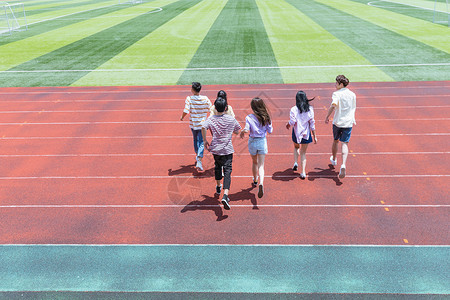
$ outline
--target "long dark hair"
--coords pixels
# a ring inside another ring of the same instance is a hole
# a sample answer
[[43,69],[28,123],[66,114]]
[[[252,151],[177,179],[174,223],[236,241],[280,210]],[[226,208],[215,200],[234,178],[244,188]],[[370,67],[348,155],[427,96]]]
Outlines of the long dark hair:
[[225,91],[224,90],[220,90],[217,95],[217,97],[220,97],[227,100],[227,95]]
[[305,92],[301,91],[298,91],[296,95],[296,105],[300,112],[300,113],[307,112],[311,109],[310,108],[309,102],[315,99],[315,97],[311,99],[308,99]]
[[260,124],[263,126],[271,124],[271,120],[270,113],[267,107],[262,99],[258,97],[256,97],[252,99],[251,103],[251,107]]

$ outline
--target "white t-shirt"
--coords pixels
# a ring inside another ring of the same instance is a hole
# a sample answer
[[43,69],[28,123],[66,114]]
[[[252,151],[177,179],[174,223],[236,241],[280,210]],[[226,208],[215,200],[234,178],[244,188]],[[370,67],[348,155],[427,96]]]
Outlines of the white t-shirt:
[[335,111],[333,120],[333,124],[341,128],[350,128],[356,123],[355,119],[356,103],[356,95],[351,91],[347,88],[342,88],[342,89],[335,91],[332,96],[332,104],[336,104]]

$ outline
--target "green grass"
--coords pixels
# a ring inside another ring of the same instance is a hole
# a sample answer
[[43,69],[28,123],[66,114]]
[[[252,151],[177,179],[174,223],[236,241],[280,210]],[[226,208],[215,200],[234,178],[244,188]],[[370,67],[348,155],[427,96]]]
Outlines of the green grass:
[[[228,2],[205,38],[187,68],[218,68],[241,67],[277,67],[277,63],[257,6],[254,0],[228,0]],[[196,80],[207,84],[234,83],[246,84],[267,81],[274,83],[283,83],[280,72],[277,68],[273,69],[254,69],[241,69],[191,70],[185,71],[178,81],[179,84],[188,84]]]
[[[405,5],[390,3],[396,7],[381,8],[370,6],[363,0],[219,0],[150,0],[138,5],[117,5],[117,0],[43,1],[25,1],[29,19],[29,30],[0,36],[0,86],[133,85],[157,85],[190,84],[193,80],[208,84],[324,82],[332,82],[338,73],[344,73],[353,81],[383,81],[450,80],[450,60],[449,27],[433,23],[429,11],[422,14],[416,10],[404,9]],[[431,1],[413,0],[416,5],[429,6]],[[163,11],[147,14],[161,6]]]
[[[220,12],[225,4],[227,0],[206,0],[188,9],[143,38],[99,67],[97,72],[92,72],[74,83],[73,85],[88,85],[94,83],[97,85],[127,85],[129,78],[133,78],[136,85],[161,85],[170,84],[177,81],[192,58]],[[164,72],[160,71],[156,72],[151,69],[167,68],[176,69]],[[124,69],[118,72],[101,72],[101,70],[116,69]],[[192,24],[192,26],[186,26],[186,24]]]

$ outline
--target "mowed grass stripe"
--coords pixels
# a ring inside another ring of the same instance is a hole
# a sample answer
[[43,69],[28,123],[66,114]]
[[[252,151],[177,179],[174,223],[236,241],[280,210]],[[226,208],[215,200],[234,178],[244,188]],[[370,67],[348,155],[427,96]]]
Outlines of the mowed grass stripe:
[[[437,21],[441,21],[448,22],[448,14],[440,11],[438,11],[442,9],[437,6],[437,11],[434,13],[433,8],[429,9],[430,3],[429,1],[420,1],[422,2],[426,2],[427,5],[421,3],[417,3],[424,8],[415,7],[407,4],[406,5],[407,1],[401,1],[405,3],[405,4],[396,3],[400,1],[391,2],[384,2],[374,1],[372,5],[392,12],[397,13],[415,18],[424,20],[432,23],[434,16]],[[351,0],[358,3],[367,4],[367,0]],[[437,23],[443,26],[448,26],[447,23]],[[444,3],[435,3],[438,5],[442,5]],[[432,7],[434,3],[431,3]]]
[[[0,71],[7,70],[46,54],[57,49],[78,41],[116,25],[120,24],[155,9],[148,6],[139,5],[122,9],[111,13],[56,29],[21,40],[0,46]],[[60,58],[58,62],[64,65],[64,58]],[[167,0],[163,3],[171,3],[178,0]],[[114,35],[108,38],[112,39]]]
[[77,3],[73,3],[67,4],[62,7],[60,7],[49,9],[37,11],[36,13],[31,12],[27,16],[27,23],[32,24],[38,22],[40,22],[58,17],[76,13],[82,11],[86,11],[106,6],[112,5],[116,5],[119,3],[115,0],[105,1],[97,1],[93,0],[91,1],[85,1]]
[[[171,20],[134,44],[99,67],[99,69],[135,69],[130,71],[91,72],[72,85],[131,85],[130,78],[133,85],[175,85],[183,71],[187,66],[217,17],[226,3],[226,0],[204,0]],[[162,71],[151,71],[138,69],[154,69],[158,68],[175,68],[180,70]]]
[[[108,18],[110,17],[110,13],[124,9],[124,7],[117,5],[109,6],[78,13],[75,15],[71,15],[50,20],[29,25],[27,31],[24,31],[10,35],[4,35],[0,40],[0,46],[10,43],[29,38],[47,32],[56,30],[73,24],[100,17]],[[119,18],[119,15],[115,16]]]
[[[225,6],[189,64],[187,68],[216,68],[239,67],[274,67],[278,66],[257,6],[254,0],[229,0]],[[252,69],[226,70],[222,69],[210,70],[186,70],[179,79],[178,84],[189,84],[193,81],[199,81],[205,84],[245,84],[269,82],[274,83],[283,83],[282,77],[278,68],[272,69]]]
[[[201,0],[186,0],[174,2],[167,0],[162,0],[151,3],[154,5],[161,6],[164,10],[150,16],[145,14],[104,30],[33,60],[14,68],[14,70],[91,70],[96,68],[133,44],[151,32],[187,9],[197,4]],[[90,71],[82,72],[75,71],[59,73],[55,72],[46,72],[38,76],[32,73],[23,73],[22,76],[28,80],[24,81],[31,86],[64,86],[69,85],[88,73]],[[17,80],[23,81],[23,78],[18,78]]]
[[[329,2],[319,3],[320,0],[315,1],[307,0],[286,0],[317,23],[326,30],[349,46],[375,65],[420,64],[428,64],[448,62],[450,57],[447,53],[367,21],[342,11],[337,8],[326,5]],[[421,80],[442,80],[449,77],[448,66],[429,66],[425,65],[418,67],[406,67],[386,66],[378,67],[382,70],[396,81]],[[366,8],[370,10],[371,6],[365,5]]]
[[435,48],[450,54],[450,46],[449,39],[450,29],[446,27],[389,11],[379,8],[358,3],[348,0],[315,0],[318,2],[340,10],[377,25]]
[[[300,11],[285,1],[256,0],[268,35],[279,66],[312,66],[312,69],[280,69],[285,83],[304,82],[333,82],[337,74],[344,73],[351,78],[356,78],[360,81],[389,81],[394,80],[376,67],[354,68],[345,68],[338,65],[371,65],[371,62],[366,59],[347,45],[320,26]],[[318,66],[339,66],[331,68],[314,68]]]
[[[99,6],[104,6],[104,2],[110,2],[112,1],[86,0],[81,1],[74,1],[59,3],[49,3],[45,5],[41,5],[33,7],[31,7],[25,3],[26,15],[29,22],[32,23],[34,19],[48,18],[47,15],[53,15],[57,12],[62,12],[62,14],[66,14],[66,10],[70,9],[82,7],[94,4],[94,5]],[[39,17],[35,16],[39,14]]]

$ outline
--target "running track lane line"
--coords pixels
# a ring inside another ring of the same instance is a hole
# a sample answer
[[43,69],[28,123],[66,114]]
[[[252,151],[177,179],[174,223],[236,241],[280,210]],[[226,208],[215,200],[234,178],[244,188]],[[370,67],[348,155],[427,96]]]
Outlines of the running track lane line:
[[[175,122],[174,120],[168,121],[162,120],[157,121],[105,121],[67,122],[24,122],[4,123],[0,123],[0,126],[12,126],[17,125],[21,126],[28,125],[26,126],[35,125],[91,125],[114,124],[164,124],[181,125],[185,126],[187,124],[181,121]],[[382,122],[387,121],[440,121],[449,121],[450,118],[418,118],[414,119],[359,119],[358,122],[374,122],[378,121]],[[286,120],[273,120],[274,123],[286,123]],[[324,123],[324,120],[316,120],[316,122]]]
[[[0,140],[15,140],[52,139],[161,139],[176,138],[174,139],[183,138],[188,138],[192,139],[192,135],[188,136],[93,136],[95,137],[87,136],[69,136],[65,137],[57,136],[53,137],[49,136],[39,137],[0,137]],[[373,137],[398,136],[425,136],[423,135],[432,136],[445,136],[450,135],[450,133],[415,133],[408,134],[400,133],[396,133],[390,134],[387,133],[383,134],[355,134],[351,136],[366,137]],[[292,136],[287,134],[288,135],[271,135],[270,138],[284,138]],[[319,137],[330,137],[333,135],[316,135]]]
[[[86,153],[82,154],[0,154],[0,157],[120,157],[135,156],[139,157],[158,156],[181,156],[188,155],[191,153],[175,153],[171,154],[165,153],[98,153],[100,154],[92,153]],[[450,154],[450,150],[449,152],[372,152],[362,153],[352,152],[351,155],[415,155]],[[274,156],[292,156],[292,153],[269,153],[265,155]],[[316,156],[329,155],[328,151],[327,153],[311,153],[308,155]],[[248,155],[248,153],[234,153],[235,156],[239,156]]]
[[[170,205],[42,205],[36,204],[38,205],[0,205],[0,209],[3,208],[208,208],[223,207],[220,205],[178,205],[174,204]],[[372,205],[363,205],[353,204],[343,205],[321,204],[295,204],[291,205],[287,204],[274,204],[258,205],[258,207],[285,208],[383,208],[387,207],[392,208],[446,208],[450,207],[450,204],[421,205],[380,205],[376,204]],[[234,208],[253,208],[254,205],[237,204],[232,206]]]
[[[154,176],[148,175],[150,176],[29,176],[7,177],[0,177],[0,180],[31,180],[44,179],[46,180],[51,179],[161,179],[184,178],[214,178],[214,176]],[[367,174],[365,175],[346,175],[345,179],[346,178],[368,178],[366,177],[375,178],[431,178],[450,177],[450,175],[446,174],[422,174],[400,175],[373,175]],[[298,175],[282,175],[276,176],[270,175],[266,175],[265,178],[298,178]],[[307,175],[306,178],[337,178],[337,175],[325,175],[315,176]],[[239,175],[237,176],[231,176],[231,178],[249,178],[253,175]]]

